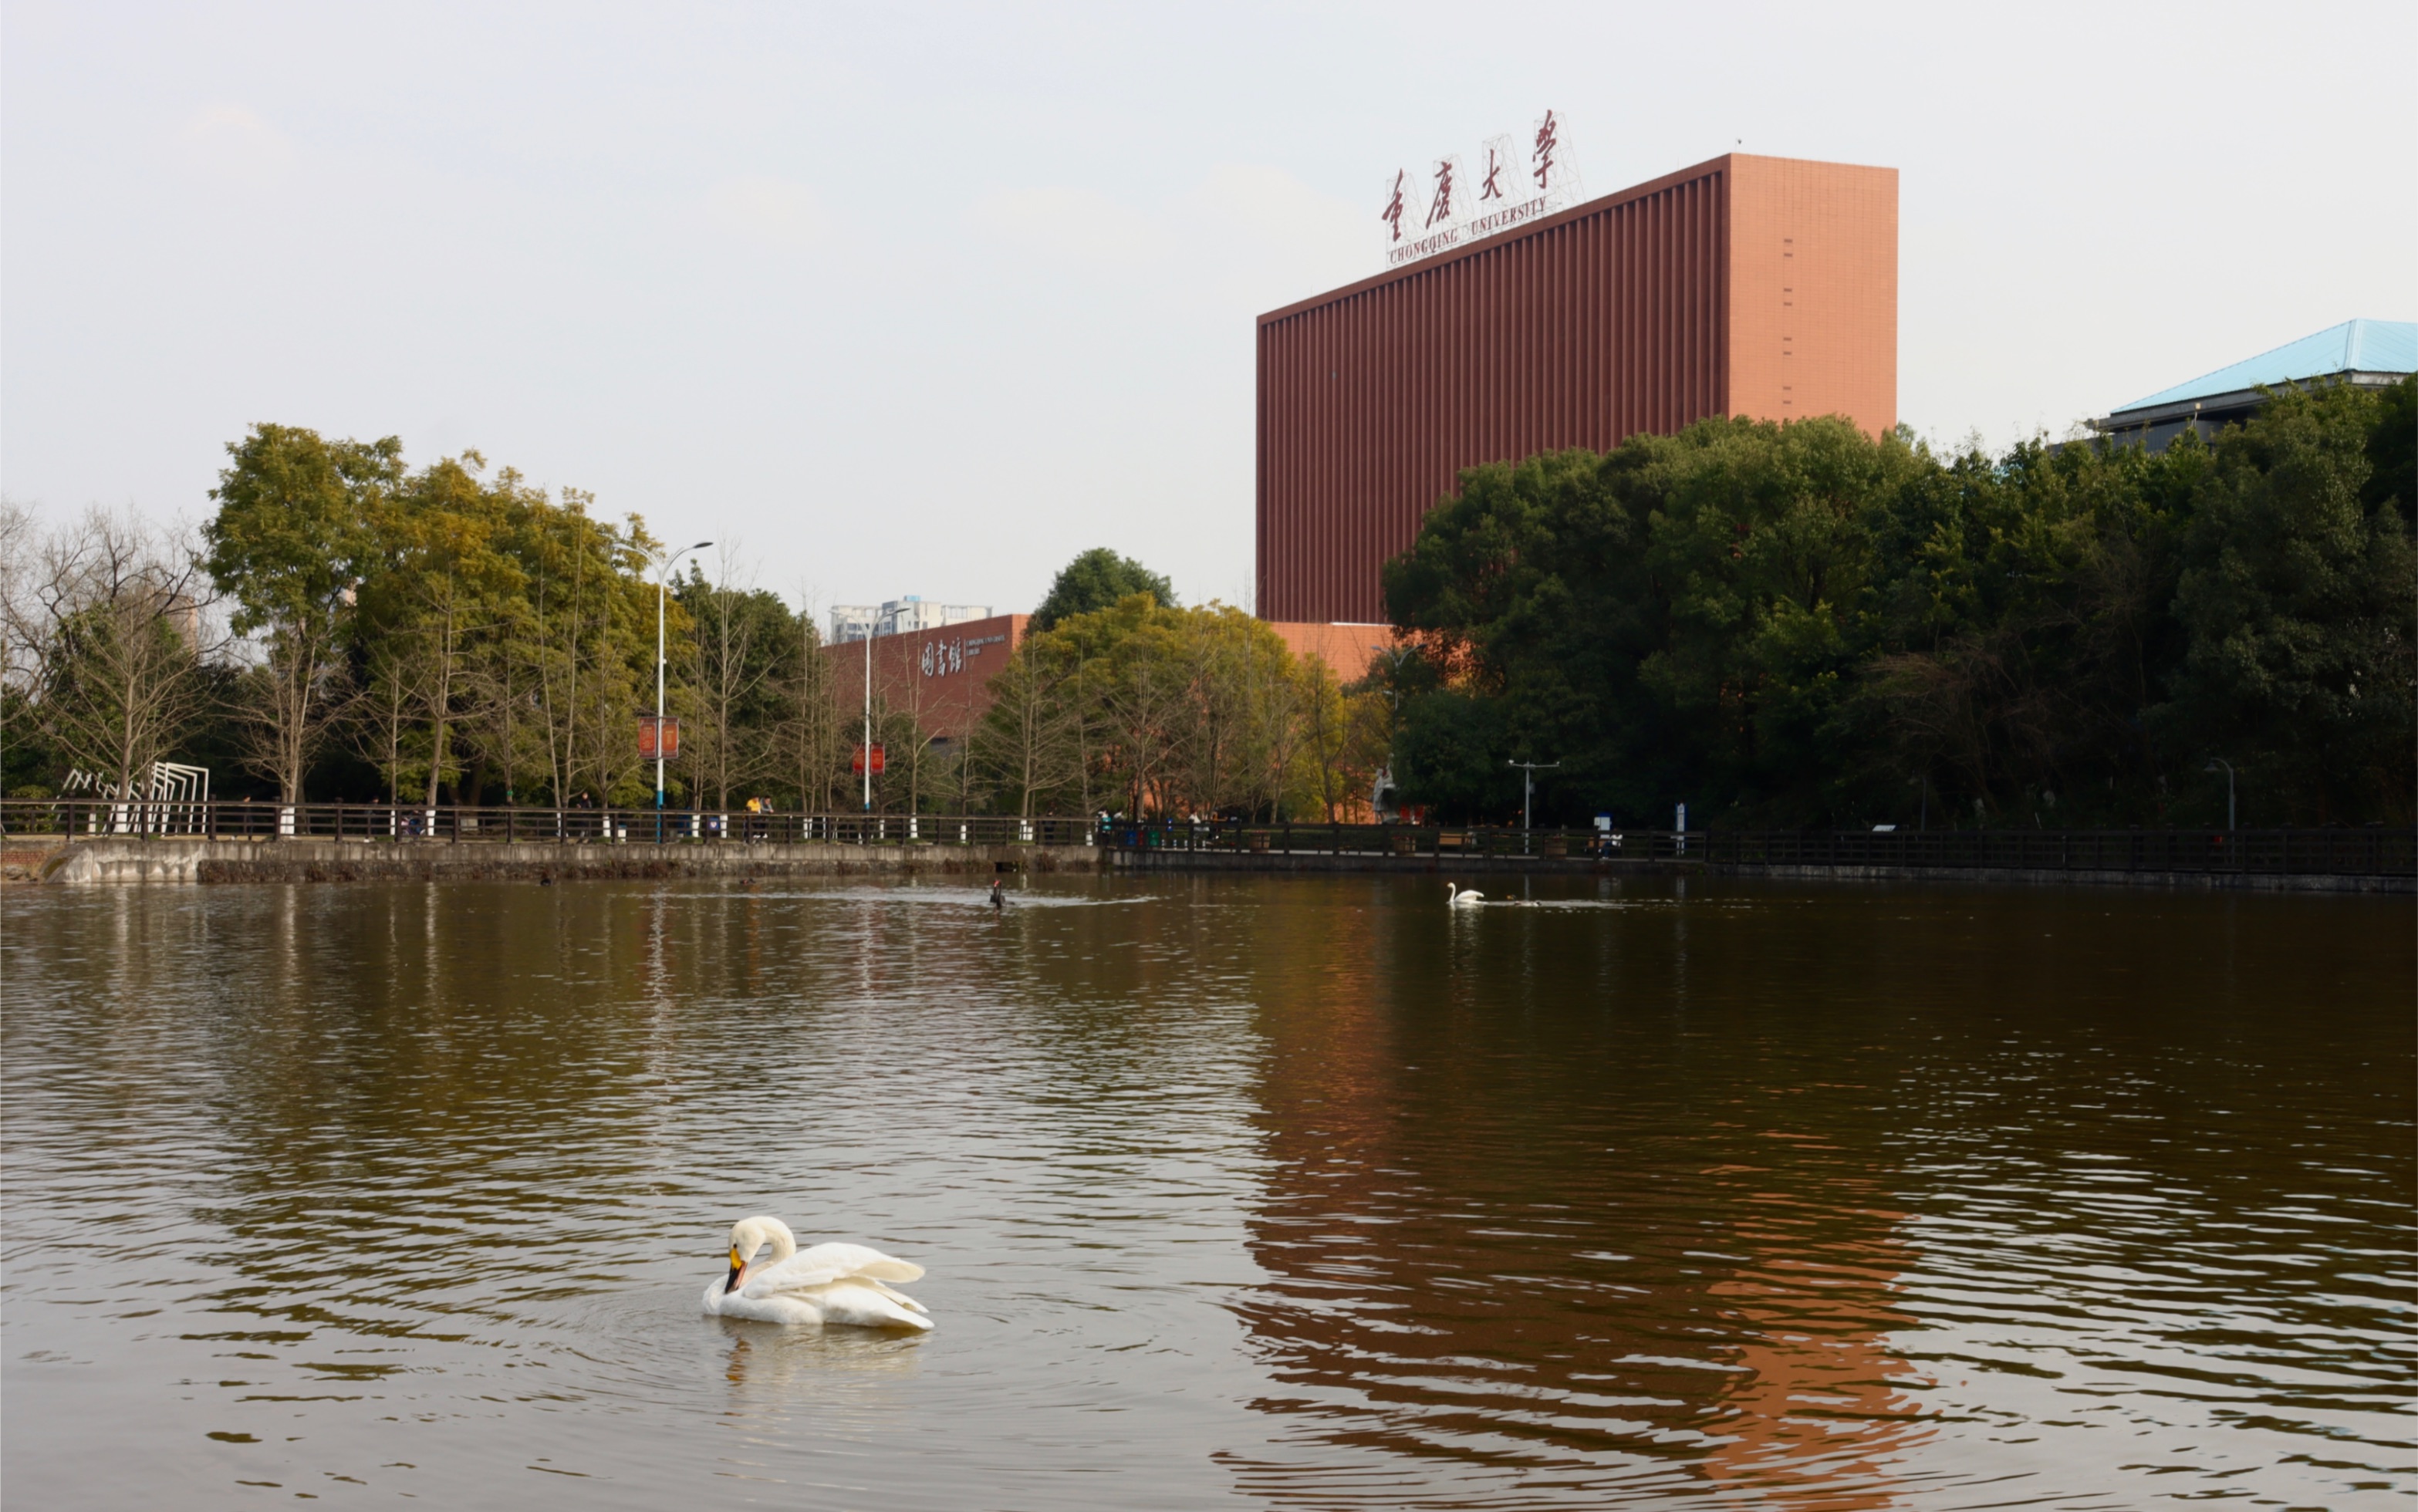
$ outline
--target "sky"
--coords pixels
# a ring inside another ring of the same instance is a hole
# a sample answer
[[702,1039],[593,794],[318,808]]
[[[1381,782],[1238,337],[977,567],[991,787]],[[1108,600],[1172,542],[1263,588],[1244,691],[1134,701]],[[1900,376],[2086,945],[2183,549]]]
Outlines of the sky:
[[1774,6],[1079,5],[153,5],[0,3],[0,494],[54,515],[92,503],[200,520],[228,444],[262,420],[402,442],[418,464],[467,450],[677,542],[716,541],[709,571],[827,606],[903,596],[1028,609],[1077,551],[1106,544],[1168,574],[1185,602],[1251,603],[1254,316],[1382,269],[1381,189],[1392,175],[1556,113],[1592,195],[1734,151],[1890,165],[1901,170],[1900,416],[1938,445],[2065,435],[2080,419],[2354,316],[2418,320],[2418,189],[2407,108],[2418,6]]

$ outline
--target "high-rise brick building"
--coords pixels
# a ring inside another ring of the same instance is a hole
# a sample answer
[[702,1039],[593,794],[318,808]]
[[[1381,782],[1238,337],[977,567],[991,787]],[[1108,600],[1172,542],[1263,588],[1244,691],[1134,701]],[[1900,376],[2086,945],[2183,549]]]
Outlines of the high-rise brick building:
[[1426,511],[1451,490],[1462,467],[1577,445],[1606,450],[1637,432],[1673,432],[1705,416],[1729,414],[1781,420],[1841,413],[1875,434],[1896,423],[1897,172],[1891,169],[1731,154],[1266,314],[1258,324],[1257,611],[1270,620],[1379,621],[1379,565],[1409,545]]

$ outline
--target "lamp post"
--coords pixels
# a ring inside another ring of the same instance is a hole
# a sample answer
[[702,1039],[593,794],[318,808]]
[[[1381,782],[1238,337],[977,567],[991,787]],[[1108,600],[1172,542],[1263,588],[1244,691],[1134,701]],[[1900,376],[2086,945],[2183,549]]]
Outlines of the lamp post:
[[1533,793],[1533,775],[1535,771],[1558,768],[1561,762],[1545,763],[1523,762],[1507,760],[1507,766],[1523,769],[1523,835],[1530,828]]
[[878,609],[867,620],[865,629],[863,706],[860,756],[863,811],[869,814],[872,809],[871,787],[873,743],[871,719],[872,698],[871,644],[877,627],[880,621],[880,613]]
[[[1389,671],[1385,691],[1389,701],[1388,735],[1385,764],[1380,773],[1380,780],[1371,794],[1373,817],[1375,800],[1382,791],[1394,790],[1391,765],[1399,736],[1401,671],[1404,664],[1414,653],[1410,648],[1372,643],[1368,648],[1374,655],[1385,659]],[[1393,812],[1400,817],[1399,803]]]
[[701,542],[668,556],[650,554],[658,571],[658,633],[654,741],[656,748],[655,775],[655,802],[659,840],[662,816],[665,805],[664,708],[666,696],[666,604],[668,572],[680,557],[712,545],[712,542]]
[[2227,779],[2227,827],[2228,832],[2236,829],[2236,800],[2234,769],[2223,758],[2211,757],[2204,771],[2212,774],[2222,768]]

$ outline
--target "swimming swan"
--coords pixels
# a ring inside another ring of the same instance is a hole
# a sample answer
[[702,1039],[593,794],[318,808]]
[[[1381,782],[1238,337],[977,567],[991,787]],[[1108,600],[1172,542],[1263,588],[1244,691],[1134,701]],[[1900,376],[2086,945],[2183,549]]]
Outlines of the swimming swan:
[[[730,1231],[729,1272],[705,1289],[703,1309],[710,1314],[776,1323],[837,1324],[925,1330],[933,1327],[925,1306],[883,1283],[916,1280],[925,1274],[921,1267],[850,1243],[824,1243],[800,1252],[790,1229],[777,1217],[757,1216],[739,1221]],[[754,1263],[754,1256],[769,1240],[773,1252],[762,1265]]]
[[1483,900],[1483,893],[1474,890],[1464,891],[1458,888],[1457,884],[1448,883],[1448,907],[1467,907],[1479,906]]

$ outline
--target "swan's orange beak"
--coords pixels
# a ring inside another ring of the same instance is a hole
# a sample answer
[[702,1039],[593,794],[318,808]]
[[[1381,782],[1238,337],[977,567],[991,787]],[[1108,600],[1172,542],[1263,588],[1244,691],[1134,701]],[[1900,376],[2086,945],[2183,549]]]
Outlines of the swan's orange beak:
[[730,1294],[738,1291],[745,1267],[745,1261],[735,1245],[729,1254],[729,1269],[726,1281],[725,1295]]

